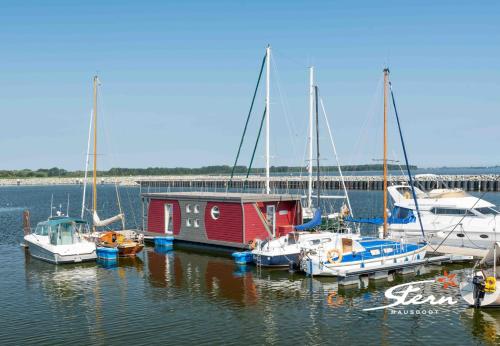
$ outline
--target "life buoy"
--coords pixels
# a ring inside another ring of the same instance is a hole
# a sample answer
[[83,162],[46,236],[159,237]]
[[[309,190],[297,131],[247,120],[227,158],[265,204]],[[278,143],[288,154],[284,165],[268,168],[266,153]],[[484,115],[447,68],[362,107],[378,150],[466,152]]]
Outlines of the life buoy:
[[254,250],[256,248],[257,244],[257,239],[252,239],[254,240],[250,240],[248,244],[248,245],[251,250]]
[[494,277],[490,276],[486,278],[485,283],[485,289],[484,287],[485,292],[490,293],[492,293],[496,291],[496,278]]
[[[329,263],[333,264],[337,264],[342,262],[343,256],[342,252],[340,250],[336,249],[332,249],[327,252],[327,259]],[[337,255],[337,259],[335,261],[334,258],[335,253]]]

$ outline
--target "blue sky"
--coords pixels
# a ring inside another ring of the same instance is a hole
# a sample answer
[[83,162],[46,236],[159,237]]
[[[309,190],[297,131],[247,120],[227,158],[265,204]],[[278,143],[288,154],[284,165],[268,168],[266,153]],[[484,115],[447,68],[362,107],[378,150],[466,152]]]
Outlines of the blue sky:
[[[91,78],[98,71],[101,80],[99,158],[101,168],[162,166],[166,167],[232,164],[234,158],[265,46],[270,42],[273,52],[271,123],[271,151],[274,165],[303,165],[307,119],[307,67],[313,63],[317,71],[317,82],[329,116],[342,164],[367,163],[381,156],[381,80],[383,66],[389,65],[411,161],[421,167],[500,164],[498,149],[500,126],[500,3],[496,1],[195,1],[4,1],[0,1],[1,41],[0,111],[2,122],[0,138],[0,169],[36,168],[57,166],[72,169],[83,168],[89,114],[92,106]],[[247,165],[265,98],[259,93],[254,116],[240,162]],[[323,125],[321,131],[322,155],[326,164],[335,164]],[[390,157],[401,158],[394,125],[390,123]],[[263,149],[259,148],[256,165],[263,165]]]

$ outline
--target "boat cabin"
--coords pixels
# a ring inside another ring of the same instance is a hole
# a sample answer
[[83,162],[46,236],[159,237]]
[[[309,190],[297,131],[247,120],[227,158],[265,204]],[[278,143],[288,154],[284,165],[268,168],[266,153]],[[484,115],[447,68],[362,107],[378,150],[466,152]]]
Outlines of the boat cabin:
[[80,235],[87,234],[89,233],[89,228],[88,223],[84,220],[67,217],[51,217],[48,221],[44,221],[37,224],[34,234],[40,236],[48,236],[50,245],[70,245],[75,243],[79,243],[81,238]]
[[300,202],[300,196],[292,195],[210,192],[172,192],[170,193],[142,193],[144,226],[145,235],[151,237],[170,234],[177,240],[236,248],[246,248],[250,242],[256,239],[267,239],[287,234],[293,230],[293,225],[302,224],[302,210]]

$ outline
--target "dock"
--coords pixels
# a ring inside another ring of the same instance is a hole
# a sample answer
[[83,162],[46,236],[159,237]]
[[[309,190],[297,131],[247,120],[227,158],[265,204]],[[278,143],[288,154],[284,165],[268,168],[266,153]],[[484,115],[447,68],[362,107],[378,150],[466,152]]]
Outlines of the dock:
[[421,268],[431,264],[438,265],[445,263],[461,263],[473,261],[473,256],[453,255],[441,255],[439,256],[427,257],[417,261],[397,264],[391,263],[375,268],[361,268],[346,270],[339,269],[338,271],[333,273],[337,279],[340,286],[350,286],[357,285],[363,277],[372,280],[387,280],[391,274],[397,274],[404,275],[415,274],[419,272]]
[[[232,189],[265,190],[265,176],[252,176],[247,179],[243,176],[236,176],[232,179],[228,176],[206,175],[204,176],[180,176],[144,177],[135,181],[142,189],[148,191],[163,191],[171,189],[186,189],[203,191]],[[442,182],[449,188],[458,188],[467,191],[500,191],[500,175],[445,175],[438,178],[428,176],[414,180],[424,191],[442,187]],[[344,176],[346,188],[350,190],[373,190],[377,191],[383,189],[383,176]],[[307,188],[308,180],[307,176],[272,176],[270,180],[271,189],[277,191],[303,190]],[[335,190],[342,189],[342,182],[340,176],[321,176],[320,182],[322,190]],[[394,175],[389,177],[389,184],[393,185],[408,181],[403,175]],[[313,181],[314,189],[317,185],[317,181]]]

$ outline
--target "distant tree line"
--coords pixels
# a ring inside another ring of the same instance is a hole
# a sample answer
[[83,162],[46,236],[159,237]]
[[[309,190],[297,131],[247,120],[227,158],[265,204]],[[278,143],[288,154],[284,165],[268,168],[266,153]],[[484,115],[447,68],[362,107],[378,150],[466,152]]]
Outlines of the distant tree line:
[[[218,165],[214,166],[206,166],[198,168],[187,168],[183,167],[167,168],[158,167],[140,168],[112,168],[107,171],[99,171],[98,176],[132,176],[149,175],[153,176],[168,175],[229,175],[232,171],[232,166],[224,165]],[[28,169],[16,170],[0,170],[0,178],[62,177],[84,177],[84,171],[68,171],[61,168],[54,167],[49,169],[44,169],[32,170]],[[361,171],[382,171],[383,167],[382,164],[367,164],[365,165],[355,165],[341,166],[341,169],[346,172]],[[307,171],[305,167],[293,166],[272,166],[270,169],[272,174],[294,174]],[[338,166],[321,166],[321,171],[330,173],[334,173],[338,172]],[[235,166],[234,174],[246,174],[249,168],[245,166]],[[265,168],[252,168],[250,174],[261,174],[265,173]],[[389,170],[400,170],[400,166],[391,164],[387,166]],[[418,168],[415,166],[409,166],[413,170]],[[315,166],[312,171],[317,171]]]

